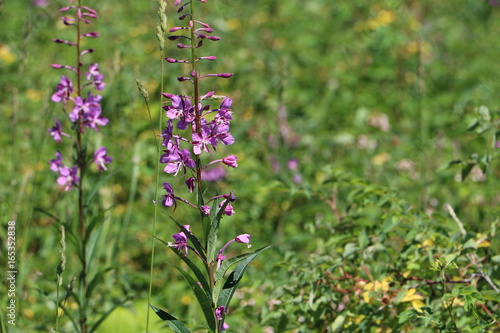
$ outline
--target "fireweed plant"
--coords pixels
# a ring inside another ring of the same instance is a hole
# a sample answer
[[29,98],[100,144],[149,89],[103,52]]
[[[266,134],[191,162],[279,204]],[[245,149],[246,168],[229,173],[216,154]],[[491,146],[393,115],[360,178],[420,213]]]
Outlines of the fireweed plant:
[[[168,182],[162,183],[165,193],[162,199],[155,202],[175,211],[177,204],[184,204],[198,211],[200,218],[199,225],[192,229],[193,222],[182,224],[174,220],[180,232],[173,234],[174,242],[161,241],[176,253],[191,271],[186,271],[179,266],[173,266],[180,272],[192,289],[201,307],[206,321],[204,325],[209,332],[222,333],[229,327],[225,320],[228,306],[247,267],[267,247],[231,258],[226,258],[225,251],[232,243],[242,243],[250,247],[250,234],[237,235],[218,248],[218,235],[220,223],[224,216],[231,216],[235,214],[233,206],[236,200],[234,192],[208,195],[209,189],[204,188],[204,173],[208,166],[219,164],[232,168],[237,168],[237,157],[233,155],[211,160],[212,155],[220,144],[228,146],[236,142],[229,130],[233,118],[232,101],[229,97],[216,95],[214,91],[201,91],[201,82],[213,77],[226,79],[232,77],[232,73],[203,74],[200,67],[204,62],[217,60],[215,56],[198,56],[198,52],[205,42],[217,41],[221,38],[213,35],[214,29],[208,24],[199,20],[195,11],[199,3],[207,3],[207,0],[192,0],[181,4],[181,0],[176,0],[174,4],[182,24],[167,31],[165,11],[166,1],[159,0],[160,22],[157,27],[157,33],[162,53],[165,34],[173,33],[166,38],[177,43],[177,48],[188,51],[185,59],[164,58],[167,63],[185,65],[190,76],[181,76],[176,79],[189,87],[190,95],[163,93],[162,96],[170,101],[162,107],[168,120],[160,135],[163,153],[159,156],[159,162],[164,164],[164,172],[172,176],[185,177],[184,185],[194,198],[190,201],[177,195],[175,186]],[[191,332],[183,323],[172,315],[151,304],[156,314],[167,323],[170,328],[179,333]],[[147,105],[149,100],[144,88],[139,84],[139,89],[145,98]],[[202,229],[201,237],[195,233],[193,229]],[[209,103],[216,103],[215,108]]]
[[[87,192],[90,187],[83,183],[92,164],[96,164],[98,172],[104,172],[113,159],[107,155],[106,147],[92,148],[89,143],[89,134],[108,124],[108,119],[102,115],[101,100],[102,96],[97,93],[106,87],[98,64],[86,61],[88,57],[94,50],[83,45],[84,39],[100,37],[99,33],[94,31],[84,31],[84,27],[90,24],[93,20],[98,18],[98,13],[93,9],[82,5],[82,1],[69,0],[75,4],[59,9],[66,15],[60,18],[65,25],[75,30],[76,36],[74,41],[59,39],[53,39],[56,43],[66,45],[75,49],[75,66],[70,65],[52,64],[53,68],[66,70],[66,74],[63,74],[51,99],[62,106],[64,118],[55,119],[55,126],[49,129],[49,133],[58,144],[71,143],[73,150],[72,156],[64,156],[59,149],[55,154],[56,158],[50,161],[50,169],[57,174],[57,183],[67,191],[76,191],[77,224],[57,219],[61,225],[62,233],[61,262],[57,270],[56,315],[55,331],[58,332],[60,318],[63,312],[69,318],[76,332],[93,332],[106,316],[105,314],[93,323],[88,322],[90,313],[95,318],[96,314],[105,313],[101,300],[92,305],[90,301],[96,286],[106,270],[91,269],[91,262],[100,233],[99,223],[103,220],[103,213],[90,217],[90,204],[100,183]],[[80,271],[70,280],[65,298],[61,299],[59,290],[63,280],[62,275],[66,265],[66,252],[65,238],[74,243],[80,263]],[[73,313],[67,303],[76,303],[77,313]],[[106,309],[109,314],[112,310]]]

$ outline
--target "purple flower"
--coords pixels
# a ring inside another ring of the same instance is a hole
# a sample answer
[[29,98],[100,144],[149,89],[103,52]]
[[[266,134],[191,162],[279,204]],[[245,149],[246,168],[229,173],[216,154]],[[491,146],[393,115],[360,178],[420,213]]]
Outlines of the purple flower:
[[107,169],[105,165],[111,163],[114,159],[108,156],[107,157],[106,147],[101,147],[95,151],[94,156],[94,162],[98,167],[99,171],[101,172]]
[[185,182],[187,186],[190,193],[192,193],[194,190],[196,186],[196,179],[193,177],[189,177]]
[[231,243],[235,242],[248,244],[247,245],[248,249],[249,248],[251,247],[250,242],[250,234],[242,234],[236,237],[237,238],[232,239],[228,242],[219,250],[217,258],[218,263],[217,268],[217,270],[220,266],[223,260],[227,259],[224,255],[225,250]]
[[222,320],[223,318],[222,319],[224,312],[225,314],[225,306],[220,306],[216,308],[215,313],[216,317],[218,320]]
[[201,211],[204,216],[209,216],[210,214],[211,208],[209,206],[205,205],[204,204],[201,208]]
[[[177,174],[181,167],[184,171],[184,175],[186,172],[186,167],[192,170],[195,166],[194,161],[190,157],[190,153],[188,149],[183,149],[179,151],[178,150],[176,156],[173,154],[165,157],[163,160],[167,159],[168,161],[164,169],[165,172],[172,174]],[[164,154],[162,157],[166,155]]]
[[58,151],[56,151],[56,158],[49,161],[50,165],[50,169],[55,172],[59,172],[60,168],[63,166],[62,161],[62,154]]
[[51,99],[52,101],[57,103],[62,101],[65,104],[70,98],[71,93],[73,93],[73,87],[72,82],[69,78],[62,74],[60,83],[57,85],[56,92],[52,95]]
[[101,115],[101,111],[99,107],[99,110],[96,109],[89,112],[84,119],[84,125],[89,128],[91,128],[97,131],[98,131],[98,126],[106,126],[109,121],[108,119]]
[[66,166],[63,166],[59,168],[60,177],[57,179],[57,183],[62,186],[66,185],[65,190],[66,191],[72,190],[73,186],[78,186],[79,182],[78,171],[78,167],[74,166],[70,168]]
[[[177,248],[179,252],[183,250],[184,252],[184,256],[188,256],[188,244],[187,246],[188,239],[184,232],[180,231],[182,232],[177,233],[172,236],[174,238],[175,242],[174,244],[168,244],[171,246]],[[190,225],[184,225],[183,227],[189,232]]]
[[104,77],[99,71],[97,62],[96,63],[89,66],[89,71],[85,74],[87,74],[86,78],[88,81],[92,80],[93,85],[96,90],[103,90],[105,86],[105,83],[103,82],[102,81]]
[[218,134],[224,134],[230,131],[230,122],[232,119],[230,112],[222,110],[218,112],[213,121],[213,131]]
[[164,199],[162,200],[162,204],[167,207],[171,207],[175,202],[174,192],[172,186],[168,183],[165,182],[164,185],[164,189],[166,190],[167,194],[163,195]]
[[59,143],[63,140],[61,136],[71,137],[69,135],[63,132],[62,131],[62,126],[58,119],[55,119],[55,126],[49,129],[49,132],[56,142]]
[[234,143],[235,141],[234,137],[229,133],[226,133],[218,135],[215,137],[220,140],[224,145],[230,145]]
[[500,148],[500,141],[496,141],[495,146],[496,148]]
[[249,248],[251,247],[250,242],[250,234],[241,234],[235,238],[235,241],[239,243],[243,243],[247,244],[248,249]]
[[222,180],[225,176],[227,172],[223,167],[219,165],[219,166],[212,168],[207,168],[202,170],[202,180],[212,182],[216,182]]
[[[218,306],[215,311],[216,319],[220,321],[223,320],[223,316],[226,311],[226,310],[225,306]],[[228,325],[224,322],[222,326],[222,330],[224,331],[228,329],[229,327],[229,325]]]
[[296,173],[297,174],[294,174],[292,178],[295,183],[298,184],[302,183],[302,176],[300,174]]
[[296,170],[298,167],[298,163],[297,159],[293,158],[288,161],[287,166],[289,170]]
[[36,7],[43,8],[48,6],[48,0],[32,0],[33,5]]
[[228,156],[221,161],[226,165],[230,167],[235,168],[238,166],[237,161],[237,157],[234,155],[230,155]]
[[167,163],[178,160],[179,149],[178,145],[174,142],[171,140],[167,142],[164,142],[164,146],[167,148],[164,152],[160,158],[160,162],[163,163]]
[[220,252],[219,252],[216,259],[217,259],[217,266],[216,270],[218,270],[220,268],[221,264],[226,258],[224,254]]
[[217,140],[215,137],[211,136],[211,131],[209,127],[205,126],[201,128],[201,133],[193,133],[192,136],[193,143],[194,147],[193,148],[193,152],[197,155],[201,154],[202,151],[209,152],[207,145],[211,145],[215,148],[217,144]]
[[98,131],[98,126],[104,126],[110,121],[101,115],[102,111],[100,103],[102,96],[98,95],[92,95],[89,91],[88,97],[84,99],[79,96],[75,97],[74,102],[74,107],[72,111],[69,115],[70,120],[74,123],[76,123],[80,117],[81,118],[85,127],[91,128]]
[[171,119],[169,119],[167,123],[167,127],[163,130],[161,135],[160,135],[163,139],[162,145],[166,147],[168,146],[173,135],[173,124]]
[[[231,203],[228,203],[224,210],[224,214],[228,216],[231,216],[235,214],[235,212]],[[223,200],[219,205],[219,208],[223,208],[222,207],[226,201],[227,200]]]
[[162,107],[167,111],[166,116],[171,119],[179,119],[179,122],[177,123],[177,127],[182,130],[186,129],[187,125],[193,122],[195,118],[194,109],[191,104],[190,100],[186,97],[175,95],[171,95],[170,97],[172,100],[172,105]]

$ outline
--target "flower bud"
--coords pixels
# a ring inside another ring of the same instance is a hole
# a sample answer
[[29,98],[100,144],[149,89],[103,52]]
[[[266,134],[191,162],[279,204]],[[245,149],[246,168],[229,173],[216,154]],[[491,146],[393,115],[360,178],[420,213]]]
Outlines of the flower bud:
[[230,155],[225,158],[223,158],[222,162],[226,165],[230,167],[235,168],[238,166],[237,161],[237,157],[234,155]]

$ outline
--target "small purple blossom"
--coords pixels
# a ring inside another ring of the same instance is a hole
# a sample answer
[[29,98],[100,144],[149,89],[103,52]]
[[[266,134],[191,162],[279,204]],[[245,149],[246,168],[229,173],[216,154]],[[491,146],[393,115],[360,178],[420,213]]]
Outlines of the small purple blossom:
[[165,153],[162,157],[162,161],[164,160],[166,161],[166,165],[164,171],[171,174],[177,174],[180,169],[184,169],[184,175],[186,172],[186,168],[193,169],[195,165],[194,161],[190,158],[191,154],[186,148],[179,151],[178,149],[174,154],[166,155]]
[[171,185],[170,184],[165,182],[164,185],[164,189],[166,190],[167,194],[163,195],[163,197],[162,204],[167,207],[171,207],[175,202],[174,191]]
[[[182,230],[181,232],[177,233],[172,236],[174,238],[175,242],[174,244],[168,244],[171,246],[178,249],[179,252],[184,251],[184,256],[188,256],[188,247],[187,242],[188,244],[188,239],[186,235]],[[189,233],[190,229],[190,225],[184,225],[183,228],[187,230]]]
[[57,86],[56,91],[52,96],[51,99],[54,102],[58,103],[62,101],[64,105],[68,100],[69,100],[71,95],[74,91],[73,86],[71,79],[62,74],[60,82]]
[[297,170],[298,166],[298,162],[297,159],[293,158],[289,160],[287,164],[288,169],[294,171],[292,170]]
[[32,0],[32,4],[36,7],[43,8],[48,6],[48,0]]
[[100,172],[107,170],[106,165],[107,164],[111,163],[114,159],[108,156],[106,151],[106,147],[99,147],[94,154],[94,163],[97,165]]
[[62,136],[70,137],[71,136],[63,132],[62,131],[62,126],[58,119],[55,119],[55,126],[49,129],[49,133],[54,139],[57,143],[60,143],[62,140]]
[[220,165],[212,168],[207,168],[202,170],[201,179],[205,181],[214,182],[220,181],[221,180],[225,177],[227,172],[224,167]]
[[[235,214],[235,212],[231,203],[228,203],[224,210],[224,214],[228,216],[231,216]],[[221,207],[225,204],[226,200],[224,200],[219,204],[219,208],[223,208]]]
[[194,190],[196,186],[196,179],[194,177],[190,177],[185,181],[186,185],[187,186],[190,193],[192,193]]
[[238,166],[237,161],[238,158],[234,155],[230,155],[228,156],[221,161],[226,165],[230,167],[235,168]]
[[171,95],[170,97],[172,100],[172,106],[164,106],[163,109],[166,110],[166,116],[171,119],[179,119],[179,122],[177,123],[177,127],[182,130],[186,129],[188,124],[192,123],[195,120],[194,109],[191,104],[190,100],[186,97],[175,95]]
[[[215,309],[216,320],[222,321],[223,319],[224,313],[225,315],[226,310],[225,306],[220,306]],[[230,327],[224,321],[222,325],[222,330],[223,332],[227,330]]]
[[55,156],[56,154],[56,158],[49,161],[50,167],[51,170],[55,172],[59,172],[60,168],[63,166],[62,161],[62,154],[59,152],[61,151],[56,151]]
[[226,309],[225,310],[225,306],[220,306],[216,308],[215,313],[216,317],[218,320],[222,320]]
[[62,186],[65,186],[65,191],[67,191],[71,190],[74,186],[78,186],[79,184],[78,169],[77,165],[70,168],[66,166],[63,166],[59,168],[59,173],[60,175],[58,179],[57,178],[57,183]]
[[209,206],[205,205],[204,204],[201,208],[201,211],[204,216],[209,216],[210,214],[211,208]]
[[248,249],[249,248],[251,247],[250,242],[250,234],[241,234],[235,238],[235,241],[239,243],[243,243],[247,244]]
[[216,138],[211,135],[211,131],[209,127],[206,126],[202,127],[202,128],[200,133],[194,133],[192,134],[193,146],[193,152],[197,155],[201,155],[202,151],[206,152],[210,152],[207,146],[210,145],[214,148],[215,148],[218,142]]
[[99,71],[98,65],[99,64],[95,63],[89,66],[89,71],[85,74],[87,74],[86,78],[88,81],[92,80],[93,85],[96,90],[103,90],[106,84],[102,81],[104,77]]

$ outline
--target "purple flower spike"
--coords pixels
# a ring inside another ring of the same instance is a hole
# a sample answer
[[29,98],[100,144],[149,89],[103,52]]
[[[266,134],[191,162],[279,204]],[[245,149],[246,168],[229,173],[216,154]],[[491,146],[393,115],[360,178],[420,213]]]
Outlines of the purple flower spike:
[[107,157],[106,147],[99,147],[94,154],[94,162],[98,167],[99,171],[101,172],[107,169],[105,165],[111,163],[114,159],[108,156]]

